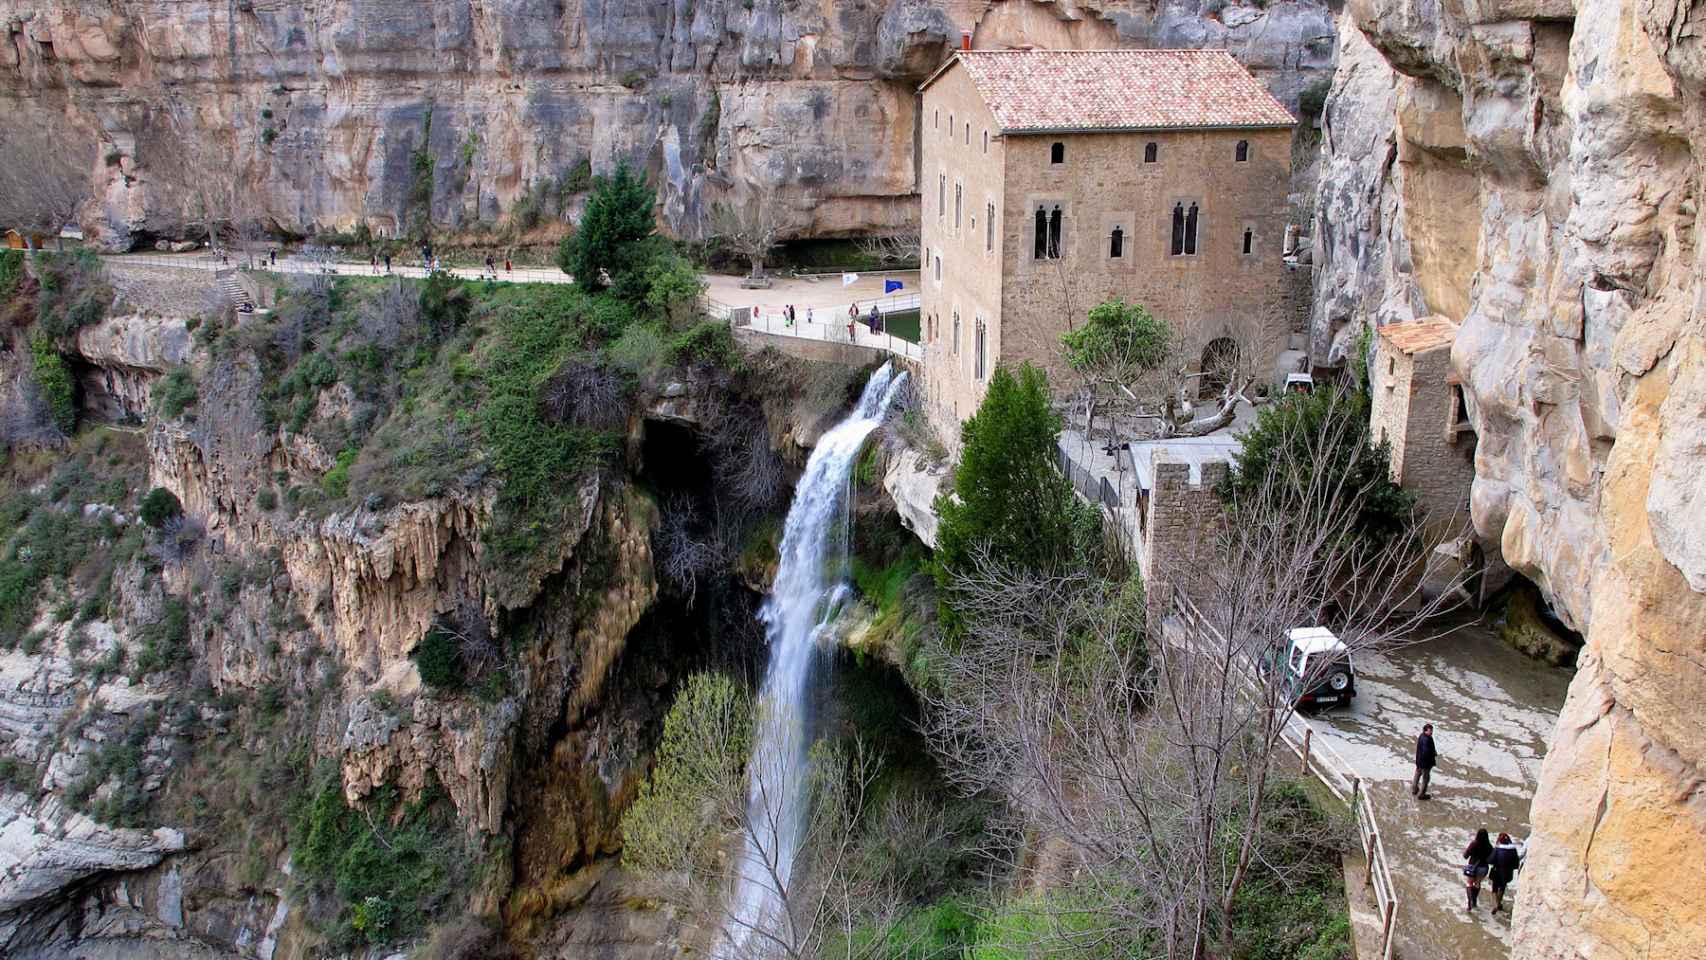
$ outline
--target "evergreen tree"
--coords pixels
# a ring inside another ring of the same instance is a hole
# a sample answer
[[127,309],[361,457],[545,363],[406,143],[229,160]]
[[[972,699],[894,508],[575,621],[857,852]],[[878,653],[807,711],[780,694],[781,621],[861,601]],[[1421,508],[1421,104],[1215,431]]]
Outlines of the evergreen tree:
[[1098,519],[1094,509],[1079,503],[1055,464],[1060,417],[1051,409],[1046,374],[1026,363],[1016,374],[1004,367],[996,369],[979,410],[962,428],[963,452],[952,491],[938,496],[934,506],[940,520],[935,557],[939,581],[969,564],[975,551],[986,545],[993,560],[1020,568],[1039,571],[1060,570],[1070,563],[1092,563]]
[[642,177],[622,163],[611,177],[598,179],[576,232],[563,240],[558,252],[558,263],[584,290],[595,291],[610,285],[621,287],[631,275],[640,274],[658,250],[653,242],[655,194]]

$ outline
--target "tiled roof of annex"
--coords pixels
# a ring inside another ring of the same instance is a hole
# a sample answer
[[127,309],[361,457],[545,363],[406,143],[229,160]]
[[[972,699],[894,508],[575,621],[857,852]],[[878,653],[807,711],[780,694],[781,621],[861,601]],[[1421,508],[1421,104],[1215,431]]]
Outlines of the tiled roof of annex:
[[1005,134],[1293,126],[1296,118],[1225,50],[1186,49],[1182,50],[1016,50],[959,52],[920,87],[921,91],[959,63]]
[[1409,356],[1443,347],[1450,347],[1454,342],[1459,327],[1443,317],[1430,316],[1424,318],[1388,324],[1379,328],[1380,336],[1390,341],[1399,350]]

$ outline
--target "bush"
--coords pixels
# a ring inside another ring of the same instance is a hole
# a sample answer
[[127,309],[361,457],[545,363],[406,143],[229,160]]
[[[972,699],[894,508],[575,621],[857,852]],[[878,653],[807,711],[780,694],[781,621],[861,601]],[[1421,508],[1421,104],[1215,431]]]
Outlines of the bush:
[[726,366],[731,363],[737,352],[732,332],[727,324],[716,320],[704,320],[673,338],[670,344],[670,356],[675,363]]
[[1027,364],[1015,375],[1005,367],[996,369],[979,410],[962,428],[963,452],[950,495],[945,490],[934,503],[940,520],[936,558],[938,582],[946,586],[949,572],[969,565],[976,551],[986,547],[994,560],[1030,570],[1049,571],[1088,561],[1099,539],[1092,534],[1097,519],[1093,509],[1078,503],[1067,480],[1055,469],[1056,442],[1061,422],[1050,406],[1046,375]]
[[454,633],[441,625],[435,624],[417,645],[411,656],[415,662],[422,681],[437,692],[454,692],[462,690],[466,686],[467,678],[460,655],[460,644]]
[[256,501],[258,508],[264,511],[272,511],[278,506],[278,498],[275,490],[271,487],[263,487],[257,494]]
[[188,607],[183,600],[173,597],[167,599],[160,617],[139,631],[142,648],[134,662],[135,672],[139,677],[187,664],[190,658]]
[[1322,113],[1331,87],[1330,78],[1320,78],[1307,86],[1299,93],[1299,119],[1308,124]]
[[197,387],[192,372],[185,366],[178,366],[164,376],[155,391],[156,409],[160,416],[168,420],[176,418],[197,401]]
[[76,385],[68,365],[49,340],[41,336],[31,340],[32,364],[32,375],[49,407],[55,428],[67,436],[75,431],[77,416]]
[[14,296],[22,284],[25,274],[23,250],[0,249],[0,305],[5,304]]
[[726,674],[696,673],[687,678],[665,718],[663,735],[657,750],[652,777],[641,786],[638,796],[621,818],[624,861],[647,871],[670,872],[687,869],[720,850],[720,802],[728,802],[731,789],[737,797],[750,747],[753,708],[749,692]]
[[336,500],[344,498],[349,493],[350,477],[350,470],[358,454],[357,449],[347,448],[337,455],[336,464],[322,477],[321,483],[322,489],[329,499]]
[[642,375],[652,370],[663,360],[665,348],[661,337],[653,327],[643,324],[636,324],[627,328],[606,350],[611,365],[634,375]]
[[146,494],[140,504],[140,516],[144,524],[151,528],[158,530],[171,520],[183,514],[181,503],[174,493],[162,487],[156,487]]

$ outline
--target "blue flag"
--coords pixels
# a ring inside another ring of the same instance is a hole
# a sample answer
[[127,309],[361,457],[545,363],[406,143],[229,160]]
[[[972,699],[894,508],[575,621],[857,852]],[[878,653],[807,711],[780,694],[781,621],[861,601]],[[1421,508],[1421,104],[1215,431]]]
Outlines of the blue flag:
[[892,293],[903,288],[903,283],[897,280],[889,279],[885,280],[884,291],[885,294]]

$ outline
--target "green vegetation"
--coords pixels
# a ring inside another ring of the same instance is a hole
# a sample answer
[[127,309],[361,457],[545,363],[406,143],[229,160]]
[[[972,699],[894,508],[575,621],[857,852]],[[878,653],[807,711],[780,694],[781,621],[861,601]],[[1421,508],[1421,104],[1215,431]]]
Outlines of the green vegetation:
[[1167,323],[1153,316],[1147,308],[1117,298],[1099,304],[1088,312],[1087,323],[1061,336],[1067,362],[1076,370],[1101,370],[1115,368],[1151,368],[1164,362],[1169,356],[1174,333]]
[[1299,93],[1299,119],[1305,124],[1311,123],[1322,113],[1331,85],[1331,79],[1324,77],[1313,81]]
[[435,624],[427,632],[411,654],[423,682],[436,691],[453,693],[466,687],[466,673],[460,656],[459,641],[452,631],[441,624]]
[[197,402],[197,391],[194,376],[187,366],[179,366],[168,372],[162,379],[154,391],[157,412],[164,419],[175,419]]
[[0,645],[10,649],[20,641],[34,618],[44,584],[51,579],[69,577],[86,555],[95,532],[83,519],[80,513],[52,509],[38,497],[16,492],[0,504],[0,528],[7,531],[4,547],[0,549]]
[[596,291],[613,285],[620,290],[631,289],[633,275],[642,272],[656,250],[647,241],[653,237],[655,224],[655,195],[642,178],[624,164],[619,166],[613,176],[597,182],[576,233],[563,239],[558,256],[558,266],[574,277],[580,288]]
[[93,249],[85,248],[65,253],[38,253],[34,261],[39,282],[36,303],[36,319],[41,332],[54,339],[72,337],[79,329],[101,322],[114,299],[114,291],[105,281],[101,262]]
[[656,753],[653,773],[621,820],[624,861],[647,870],[669,872],[691,869],[719,852],[718,842],[723,823],[706,821],[707,808],[720,820],[729,799],[738,798],[752,735],[752,700],[747,690],[725,674],[699,673],[687,677],[665,718],[663,735]]
[[158,530],[169,521],[183,514],[182,505],[174,493],[164,487],[155,487],[142,500],[140,506],[140,517],[143,523],[149,527]]
[[1285,876],[1259,868],[1235,898],[1232,909],[1233,938],[1240,960],[1342,960],[1353,956],[1348,910],[1345,902],[1341,854],[1346,826],[1335,822],[1314,805],[1305,789],[1297,783],[1282,783],[1270,790],[1264,802],[1264,816],[1268,821],[1268,842],[1259,861],[1284,865]]
[[336,908],[326,933],[336,944],[345,947],[403,939],[421,932],[430,920],[452,902],[469,878],[467,847],[454,820],[454,812],[442,790],[434,784],[414,803],[404,803],[393,788],[378,789],[359,809],[346,806],[338,770],[328,762],[314,772],[307,795],[300,797],[290,817],[290,840],[298,881],[323,896],[334,895]]
[[115,736],[110,733],[93,753],[84,774],[66,790],[65,798],[69,805],[101,822],[120,827],[143,827],[151,799],[143,787],[145,772],[143,768],[147,742],[159,727],[159,716],[153,707],[131,718]]
[[1357,498],[1357,519],[1352,532],[1374,545],[1384,543],[1404,530],[1414,505],[1414,495],[1391,482],[1388,447],[1370,442],[1367,394],[1342,391],[1322,384],[1313,394],[1289,394],[1260,411],[1256,423],[1244,434],[1243,445],[1220,491],[1224,500],[1253,503],[1265,497],[1285,497],[1290,489],[1306,489],[1314,470],[1336,479],[1331,488],[1340,496]]
[[1093,508],[1078,503],[1069,485],[1054,467],[1060,418],[1051,410],[1045,373],[1027,364],[1016,375],[1007,368],[996,369],[980,409],[962,426],[963,454],[950,492],[940,494],[934,506],[940,521],[935,558],[939,582],[946,584],[952,570],[966,568],[979,550],[987,549],[992,559],[1024,569],[1044,571],[1093,562],[1099,547],[1099,517]]
[[24,251],[8,249],[0,249],[0,305],[4,305],[15,295],[25,278]]
[[186,603],[179,598],[168,597],[158,618],[139,631],[138,638],[141,642],[141,649],[134,661],[134,673],[138,678],[160,671],[173,669],[187,664],[191,653],[189,642],[189,612]]
[[54,427],[62,434],[69,436],[76,430],[77,418],[76,384],[68,365],[50,340],[39,336],[31,339],[32,375],[48,406]]

